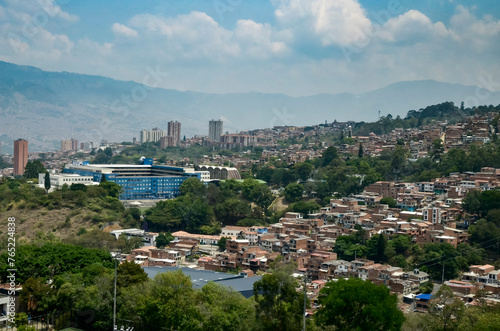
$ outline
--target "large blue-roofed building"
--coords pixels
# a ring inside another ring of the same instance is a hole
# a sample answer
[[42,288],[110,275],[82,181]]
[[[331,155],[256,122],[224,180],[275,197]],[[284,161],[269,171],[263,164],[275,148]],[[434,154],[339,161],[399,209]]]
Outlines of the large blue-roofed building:
[[153,279],[158,273],[170,272],[174,272],[180,269],[186,275],[190,277],[194,288],[197,289],[201,288],[209,282],[212,281],[228,288],[231,288],[241,294],[245,297],[248,298],[254,295],[253,288],[253,284],[261,279],[263,276],[258,276],[246,278],[241,275],[230,274],[226,273],[207,270],[201,270],[197,269],[161,266],[157,266],[153,267],[143,267],[149,278]]
[[200,179],[200,173],[195,172],[181,167],[148,164],[138,165],[78,164],[72,164],[65,167],[62,173],[68,173],[77,174],[83,176],[92,176],[95,182],[100,182],[103,175],[108,181],[113,182],[121,186],[123,190],[120,196],[120,200],[168,199],[177,197],[180,193],[180,185],[187,179],[193,177]]

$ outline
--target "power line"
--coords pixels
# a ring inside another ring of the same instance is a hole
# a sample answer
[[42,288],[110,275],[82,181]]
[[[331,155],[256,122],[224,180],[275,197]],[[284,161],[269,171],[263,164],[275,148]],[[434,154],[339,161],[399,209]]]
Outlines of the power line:
[[[420,266],[424,266],[428,267],[439,264],[443,263],[450,260],[454,259],[459,256],[457,255],[454,256],[447,259],[443,260],[443,256],[432,259],[418,264]],[[487,246],[475,247],[471,245],[468,246],[475,250],[484,249],[498,244],[498,239],[499,241],[500,237],[499,235],[498,237],[491,239],[485,241],[477,244],[474,246],[477,246],[481,245],[490,241],[496,240],[497,241]],[[435,260],[440,260],[439,262],[433,263],[429,265],[424,265]],[[455,251],[450,254],[457,254],[462,255],[463,253]]]

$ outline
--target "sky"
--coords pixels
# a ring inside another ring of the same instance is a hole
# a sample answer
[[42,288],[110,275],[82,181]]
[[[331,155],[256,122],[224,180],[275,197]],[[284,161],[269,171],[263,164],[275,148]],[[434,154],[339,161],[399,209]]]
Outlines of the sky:
[[266,0],[22,0],[0,0],[0,60],[18,64],[29,65],[52,71],[64,71],[103,76],[171,89],[218,93],[261,92],[301,96],[325,93],[360,93],[374,90],[400,81],[429,80],[480,86],[492,90],[500,91],[500,3],[496,0]]

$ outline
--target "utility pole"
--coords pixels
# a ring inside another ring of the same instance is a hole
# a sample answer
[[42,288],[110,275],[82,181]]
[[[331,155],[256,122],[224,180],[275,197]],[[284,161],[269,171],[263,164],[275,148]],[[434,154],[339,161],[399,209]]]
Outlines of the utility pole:
[[304,295],[303,312],[303,327],[302,331],[306,331],[306,307],[307,289],[306,285],[307,279],[307,271],[304,275]]
[[117,278],[117,263],[118,253],[115,253],[115,265],[114,290],[114,297],[113,316],[113,330],[117,330],[116,319],[116,296]]
[[394,169],[393,172],[395,175],[395,183],[399,182],[398,181],[398,174],[400,171],[400,169]]
[[443,263],[442,277],[442,284],[444,284],[444,276],[445,266]]

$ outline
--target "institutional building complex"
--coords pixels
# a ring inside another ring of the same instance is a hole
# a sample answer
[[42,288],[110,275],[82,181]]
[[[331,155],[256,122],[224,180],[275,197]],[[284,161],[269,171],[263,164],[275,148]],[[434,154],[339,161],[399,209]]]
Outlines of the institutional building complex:
[[108,181],[113,182],[121,186],[123,190],[119,198],[123,200],[167,199],[176,197],[180,195],[180,185],[187,179],[193,177],[201,179],[201,174],[181,167],[177,167],[161,165],[153,165],[151,159],[146,159],[143,165],[124,165],[93,164],[67,165],[63,171],[65,173],[77,174],[81,176],[92,176],[95,182],[100,182],[104,175]]

